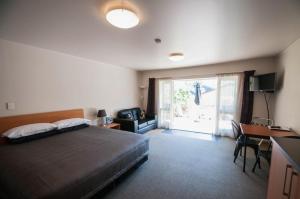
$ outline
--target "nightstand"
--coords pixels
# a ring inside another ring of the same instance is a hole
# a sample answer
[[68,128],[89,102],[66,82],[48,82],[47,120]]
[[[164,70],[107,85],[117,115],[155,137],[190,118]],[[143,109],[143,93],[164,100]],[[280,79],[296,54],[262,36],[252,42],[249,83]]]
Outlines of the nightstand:
[[118,123],[110,123],[112,124],[107,124],[102,126],[98,126],[104,128],[116,129],[120,129],[120,124]]

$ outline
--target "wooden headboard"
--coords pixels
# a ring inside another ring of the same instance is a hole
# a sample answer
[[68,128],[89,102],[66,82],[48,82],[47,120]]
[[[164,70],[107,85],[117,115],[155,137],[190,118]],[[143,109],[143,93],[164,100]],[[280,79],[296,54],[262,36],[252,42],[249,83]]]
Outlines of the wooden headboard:
[[35,123],[51,123],[60,120],[72,118],[83,118],[84,116],[83,109],[74,109],[72,110],[68,110],[51,112],[39,113],[30,114],[13,116],[4,117],[0,117],[0,135],[3,133],[7,130],[18,126]]

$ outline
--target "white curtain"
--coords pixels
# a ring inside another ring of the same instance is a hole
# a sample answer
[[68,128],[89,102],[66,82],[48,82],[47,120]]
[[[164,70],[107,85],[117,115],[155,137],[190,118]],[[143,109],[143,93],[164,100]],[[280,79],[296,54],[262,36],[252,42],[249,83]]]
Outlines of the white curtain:
[[173,84],[171,79],[162,79],[164,80],[159,80],[159,91],[158,118],[158,127],[161,128],[168,128],[166,129],[172,128],[172,118],[173,116],[172,111],[173,99],[172,101],[173,93]]
[[231,120],[235,120],[235,121],[239,122],[240,118],[241,107],[241,103],[243,84],[243,73],[233,73],[235,74],[230,74],[218,75],[217,107],[216,110],[216,128],[215,133],[216,135],[234,137],[231,125]]

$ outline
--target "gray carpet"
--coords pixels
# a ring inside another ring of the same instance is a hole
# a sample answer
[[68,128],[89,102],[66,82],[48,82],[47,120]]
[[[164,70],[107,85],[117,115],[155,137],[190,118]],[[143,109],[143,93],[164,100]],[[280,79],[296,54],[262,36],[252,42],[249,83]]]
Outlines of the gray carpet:
[[156,130],[147,134],[150,138],[150,151],[149,160],[136,170],[111,191],[105,195],[104,199],[153,199],[164,198],[197,199],[201,198],[206,199],[213,199],[220,198],[224,199],[245,198],[253,199],[266,198],[268,166],[264,160],[262,163],[262,169],[257,169],[256,173],[250,172],[254,162],[254,154],[250,148],[248,151],[247,173],[242,173],[242,157],[239,157],[235,165],[233,162],[233,155],[234,141],[228,138],[223,138],[210,141],[185,137],[169,134],[164,134]]

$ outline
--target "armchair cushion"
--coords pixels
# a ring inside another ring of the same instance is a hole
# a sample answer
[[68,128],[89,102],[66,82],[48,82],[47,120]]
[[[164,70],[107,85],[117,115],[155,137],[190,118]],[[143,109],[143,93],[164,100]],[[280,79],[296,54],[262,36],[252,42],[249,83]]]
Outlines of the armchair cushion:
[[141,110],[140,117],[140,119],[145,119],[146,117],[145,111],[143,110]]

